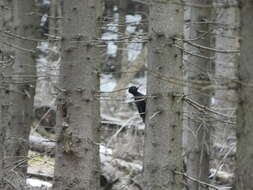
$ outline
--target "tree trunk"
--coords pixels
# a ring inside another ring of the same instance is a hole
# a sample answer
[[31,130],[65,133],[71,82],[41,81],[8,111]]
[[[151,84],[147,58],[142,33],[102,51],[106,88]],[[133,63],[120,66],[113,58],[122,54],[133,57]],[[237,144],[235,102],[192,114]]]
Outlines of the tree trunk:
[[13,31],[13,5],[13,1],[1,0],[0,3],[0,29],[1,27],[0,36],[1,41],[0,48],[0,66],[1,64],[0,70],[1,74],[0,79],[0,132],[0,189],[4,189],[6,185],[4,178],[8,170],[6,170],[5,144],[6,136],[6,130],[8,126],[10,119],[10,103],[9,99],[10,89],[9,90],[10,84],[10,75],[11,67],[14,61],[14,50],[6,44],[11,43],[14,41],[4,32],[9,31]]
[[[4,111],[6,110],[2,109],[5,107],[6,103],[6,98],[8,97],[5,93],[5,88],[4,90],[5,84],[4,71],[2,66],[0,70],[1,74],[0,79],[0,107],[1,105],[0,110],[0,190],[1,188],[2,190],[4,181],[3,182],[4,172],[4,145],[5,127],[6,129],[5,123],[6,125],[5,119],[3,116]],[[0,28],[3,29],[4,27],[4,9],[5,7],[4,0],[0,0]],[[5,63],[5,54],[4,45],[2,44],[0,44],[0,62],[1,66]],[[3,40],[3,33],[4,32],[0,31],[0,39]]]
[[[233,124],[230,123],[235,122],[235,120],[230,119],[235,118],[238,99],[236,89],[237,85],[234,81],[238,81],[237,70],[238,58],[239,58],[238,54],[233,54],[215,53],[215,77],[213,82],[215,86],[214,99],[213,108],[218,112],[231,117],[231,118],[226,118],[217,115],[214,123],[213,121],[214,131],[212,141],[213,146],[217,145],[216,144],[230,147],[235,146],[235,140],[230,140],[235,138],[235,129]],[[215,26],[215,48],[218,49],[229,50],[238,48],[238,40],[239,36],[238,32],[239,28],[239,11],[238,7],[224,7],[220,8],[216,8],[215,13],[215,23],[221,23]],[[217,168],[220,168],[221,164],[225,166],[224,170],[228,171],[232,168],[227,166],[232,163],[225,164],[220,162],[223,160],[217,160],[220,161],[215,164]],[[217,0],[214,2],[214,6],[217,4],[226,6],[229,1],[223,0]],[[230,0],[229,4],[237,5],[237,0]],[[215,153],[213,151],[212,157]]]
[[181,43],[175,39],[180,38],[183,34],[183,6],[176,4],[179,2],[174,0],[155,1],[151,1],[149,20],[149,34],[150,40],[148,58],[147,98],[146,128],[146,132],[144,152],[144,190],[181,190],[183,181],[181,176],[177,174],[183,170],[182,147],[182,103],[180,97],[183,92],[183,87],[179,84],[182,79],[182,52],[174,46]]
[[[196,108],[191,105],[187,105],[187,122],[186,131],[187,135],[186,140],[187,144],[186,151],[186,157],[187,175],[195,178],[201,181],[207,182],[209,173],[209,155],[208,151],[210,142],[209,143],[210,126],[208,123],[208,117],[207,113],[203,113],[199,112]],[[186,93],[188,98],[202,105],[209,107],[210,101],[210,92],[206,90],[202,90],[208,85],[210,70],[210,61],[204,59],[197,56],[193,56],[189,55],[188,62],[186,66],[187,70],[186,69],[188,81],[187,91]],[[194,43],[209,47],[210,46],[209,29],[207,22],[211,15],[210,9],[206,8],[200,8],[192,7],[190,15],[190,31],[189,38],[193,40]],[[188,46],[189,50],[195,54],[203,56],[209,57],[209,51],[208,51],[190,46]],[[198,190],[207,189],[207,187],[203,187],[197,182],[189,180],[188,183],[188,188],[191,190]],[[190,3],[194,4],[203,5],[211,5],[211,0],[190,0]],[[202,84],[196,85],[197,80]],[[203,35],[203,32],[209,32],[205,35]]]
[[55,37],[60,35],[62,31],[62,16],[63,18],[62,11],[62,5],[63,1],[61,0],[52,0],[50,6],[50,17],[48,18],[49,20],[49,32],[50,36]]
[[15,40],[15,62],[12,69],[12,79],[10,89],[10,103],[11,101],[10,109],[11,117],[6,130],[6,139],[5,143],[6,151],[6,167],[11,168],[15,165],[14,170],[21,175],[25,175],[27,167],[27,158],[29,146],[29,139],[28,139],[33,118],[33,108],[36,76],[35,57],[37,43],[33,40],[38,32],[39,28],[39,20],[37,16],[30,13],[36,12],[34,0],[29,0],[25,3],[19,0],[13,1],[14,25],[14,35],[12,36]]
[[253,27],[252,23],[253,13],[253,5],[252,0],[241,0],[240,2],[241,14],[240,12],[241,26],[241,40],[240,55],[239,76],[239,80],[240,88],[238,89],[239,95],[239,103],[237,115],[238,119],[237,130],[237,138],[238,142],[237,149],[237,171],[235,172],[236,176],[236,183],[235,185],[237,190],[253,190],[253,166],[252,168],[253,162],[252,156],[253,154],[253,128],[252,130],[253,120],[252,114],[253,112],[253,101],[252,97],[253,91],[252,85],[253,77],[253,63],[252,65],[253,55],[252,51],[253,47]]
[[124,48],[127,47],[128,43],[128,39],[126,40],[123,39],[126,37],[126,15],[128,4],[128,0],[119,0],[119,11],[118,30],[118,38],[121,39],[117,44],[117,54],[115,58],[115,72],[114,76],[118,78],[120,78],[122,74],[122,68],[125,68],[128,63],[128,50]]
[[94,43],[98,33],[97,20],[101,15],[101,0],[73,0],[71,1],[64,1],[64,18],[62,51],[63,53],[62,64],[60,70],[60,85],[61,93],[58,98],[57,107],[58,107],[57,118],[57,144],[55,170],[55,176],[53,190],[85,189],[90,190],[99,190],[99,175],[100,171],[99,162],[99,127],[100,123],[99,102],[96,92],[99,91],[99,76],[98,49]]

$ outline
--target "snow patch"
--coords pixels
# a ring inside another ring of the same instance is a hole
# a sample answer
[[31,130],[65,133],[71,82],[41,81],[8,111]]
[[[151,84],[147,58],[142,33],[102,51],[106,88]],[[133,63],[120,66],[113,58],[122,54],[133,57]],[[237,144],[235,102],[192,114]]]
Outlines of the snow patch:
[[116,80],[112,78],[112,75],[101,75],[100,80],[100,91],[105,92],[109,92],[113,90],[115,88],[116,84]]
[[126,23],[129,23],[140,24],[142,16],[141,18],[141,15],[137,14],[133,15],[126,15]]
[[48,182],[36,179],[30,178],[29,177],[26,181],[28,182],[26,183],[34,187],[52,187],[52,184]]

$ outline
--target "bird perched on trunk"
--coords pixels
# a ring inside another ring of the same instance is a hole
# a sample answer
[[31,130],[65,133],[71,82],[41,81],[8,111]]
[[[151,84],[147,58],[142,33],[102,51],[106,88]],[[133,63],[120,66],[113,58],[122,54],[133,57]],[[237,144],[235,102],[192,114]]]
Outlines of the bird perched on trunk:
[[142,119],[145,124],[145,115],[146,105],[146,101],[144,95],[142,93],[138,92],[138,88],[135,86],[131,86],[128,90],[128,92],[132,94],[134,96],[135,102],[136,105],[139,113],[142,118]]

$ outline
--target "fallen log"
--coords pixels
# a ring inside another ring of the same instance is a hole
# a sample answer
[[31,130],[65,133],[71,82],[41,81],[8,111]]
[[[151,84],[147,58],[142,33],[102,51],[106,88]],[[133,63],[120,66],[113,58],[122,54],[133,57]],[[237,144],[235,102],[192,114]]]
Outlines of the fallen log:
[[51,141],[42,137],[36,136],[30,136],[29,138],[30,144],[30,148],[33,152],[34,151],[41,153],[46,153],[46,154],[51,156],[54,155],[55,149],[55,147],[56,145],[54,141]]

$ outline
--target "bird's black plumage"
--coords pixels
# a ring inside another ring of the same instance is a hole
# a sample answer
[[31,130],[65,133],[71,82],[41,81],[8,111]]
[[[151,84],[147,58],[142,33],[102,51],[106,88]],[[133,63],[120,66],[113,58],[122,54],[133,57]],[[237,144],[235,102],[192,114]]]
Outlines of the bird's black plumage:
[[145,124],[145,115],[146,105],[146,101],[144,95],[142,93],[138,92],[138,88],[135,86],[131,86],[128,90],[128,92],[132,94],[134,96],[135,102],[136,105],[139,113],[142,118],[142,119]]

